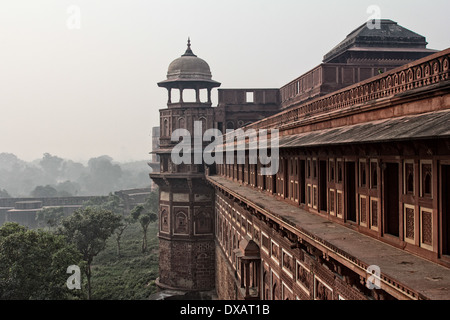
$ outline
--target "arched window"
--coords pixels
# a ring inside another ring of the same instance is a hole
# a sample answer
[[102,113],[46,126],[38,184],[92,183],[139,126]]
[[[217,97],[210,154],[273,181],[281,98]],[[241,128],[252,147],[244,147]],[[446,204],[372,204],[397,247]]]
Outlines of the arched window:
[[315,160],[313,160],[313,178],[316,178],[317,176],[317,161]]
[[413,173],[411,170],[408,174],[407,183],[407,190],[409,193],[413,193],[414,191],[414,180]]
[[200,117],[198,121],[200,121],[202,126],[202,133],[203,135],[208,128],[207,127],[207,121],[205,117]]
[[364,162],[360,162],[360,186],[364,187],[366,184],[366,163]]
[[171,102],[174,103],[180,103],[181,101],[181,90],[177,89],[173,89],[172,91],[171,89]]
[[425,174],[424,185],[424,191],[425,195],[431,195],[431,174],[432,173],[428,172]]
[[184,89],[182,94],[183,102],[188,103],[193,103],[197,101],[197,93],[195,89]]
[[329,180],[330,182],[334,182],[335,178],[335,163],[333,159],[331,160],[330,161],[330,165]]
[[181,211],[179,213],[178,211],[175,217],[175,233],[182,234],[187,234],[188,232],[188,222],[187,215],[185,212]]
[[342,161],[338,161],[337,163],[338,177],[338,183],[341,183],[343,180],[343,168]]
[[211,233],[212,231],[212,221],[210,214],[204,212],[200,212],[196,217],[195,222],[195,233],[198,234],[204,234]]
[[169,170],[169,164],[168,157],[164,156],[166,155],[161,155],[161,167],[160,171],[163,172],[168,172]]
[[378,175],[377,166],[377,162],[371,162],[370,165],[371,175],[371,179],[370,184],[371,182],[371,188],[376,189],[378,186]]
[[168,232],[169,230],[169,220],[168,213],[164,208],[161,212],[161,219],[160,217],[161,225],[161,231]]
[[432,167],[431,160],[429,163],[424,161],[424,164],[423,162],[421,167],[422,185],[422,196],[425,197],[431,197],[432,195]]
[[168,137],[170,136],[169,129],[169,123],[168,119],[164,119],[163,126],[163,135],[164,137]]
[[226,125],[226,129],[233,130],[235,129],[234,124],[232,121],[228,121]]
[[178,119],[178,128],[181,129],[186,129],[186,126],[185,119],[182,117]]
[[414,166],[413,162],[409,161],[410,162],[405,162],[404,167],[404,179],[405,193],[408,194],[413,194],[414,192]]

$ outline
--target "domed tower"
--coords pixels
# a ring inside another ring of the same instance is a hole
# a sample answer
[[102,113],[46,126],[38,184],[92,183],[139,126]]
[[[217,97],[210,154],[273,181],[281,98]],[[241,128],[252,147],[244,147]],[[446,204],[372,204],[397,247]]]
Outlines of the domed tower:
[[172,158],[172,150],[180,142],[176,139],[172,140],[172,133],[179,128],[191,134],[193,143],[195,134],[202,134],[206,130],[214,127],[214,111],[212,107],[211,96],[212,89],[221,86],[218,82],[214,81],[208,64],[193,53],[189,39],[186,52],[179,58],[173,61],[168,67],[167,79],[157,84],[168,90],[168,108],[160,110],[160,145],[157,153],[160,157],[160,172],[149,175],[159,187],[160,195],[159,222],[159,276],[157,283],[160,288],[184,291],[208,291],[215,288],[214,211],[214,190],[205,183],[205,167],[202,161],[194,161],[193,149],[190,155],[191,161],[185,161],[180,164]]
[[[169,94],[168,107],[176,105],[180,106],[184,104],[183,93],[185,90],[190,89],[195,90],[196,95],[195,104],[201,103],[211,106],[211,90],[216,87],[220,87],[220,84],[212,79],[210,68],[207,62],[197,57],[192,51],[191,46],[190,39],[188,39],[188,47],[185,53],[179,58],[173,61],[169,66],[167,74],[167,80],[158,83],[159,86],[167,88]],[[173,103],[172,98],[172,90],[179,89],[180,91],[180,98],[178,102]],[[207,101],[200,102],[200,91],[203,89],[207,90]]]

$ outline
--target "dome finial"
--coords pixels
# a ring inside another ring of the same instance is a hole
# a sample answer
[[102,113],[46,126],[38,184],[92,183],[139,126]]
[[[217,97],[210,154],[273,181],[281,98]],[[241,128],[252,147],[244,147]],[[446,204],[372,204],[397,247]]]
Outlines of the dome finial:
[[184,55],[181,56],[192,56],[196,57],[196,56],[191,49],[191,44],[190,37],[188,37],[187,48],[187,49]]

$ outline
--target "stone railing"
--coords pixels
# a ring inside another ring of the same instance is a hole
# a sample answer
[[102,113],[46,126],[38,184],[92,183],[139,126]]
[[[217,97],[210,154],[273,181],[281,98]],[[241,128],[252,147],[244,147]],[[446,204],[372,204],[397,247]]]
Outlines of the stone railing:
[[282,103],[282,107],[283,106],[299,95],[307,95],[309,91],[314,91],[314,89],[319,87],[323,82],[322,76],[323,70],[323,64],[322,64],[302,75],[296,79],[287,84],[280,89],[280,94]]
[[276,128],[282,130],[294,125],[297,122],[315,115],[323,114],[385,98],[392,97],[398,94],[434,85],[449,80],[450,68],[450,48],[385,73],[308,102],[294,105],[288,110],[254,123],[246,127],[246,129],[265,129]]

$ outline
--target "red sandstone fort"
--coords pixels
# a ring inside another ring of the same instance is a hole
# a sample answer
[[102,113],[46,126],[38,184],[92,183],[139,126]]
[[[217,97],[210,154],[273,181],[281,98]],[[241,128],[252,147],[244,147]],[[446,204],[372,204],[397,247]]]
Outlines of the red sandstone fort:
[[[281,88],[265,89],[218,89],[218,106],[212,106],[211,92],[221,84],[213,80],[209,65],[194,54],[190,42],[185,53],[169,65],[167,79],[157,84],[168,91],[168,106],[160,111],[160,129],[154,154],[160,168],[149,176],[159,186],[160,198],[159,219],[160,275],[157,282],[161,289],[182,292],[212,292],[220,299],[270,300],[291,299],[341,300],[450,299],[450,49],[438,52],[427,48],[426,39],[390,20],[381,20],[380,28],[368,28],[365,23],[324,56],[321,64]],[[248,144],[244,163],[202,164],[173,164],[170,154],[176,143],[170,140],[172,132],[181,128],[194,132],[194,122],[201,122],[203,129],[279,129],[279,171],[270,177],[261,175],[262,163],[251,163]],[[185,99],[187,91],[195,92],[195,99]]]

